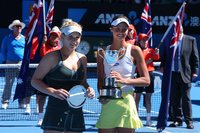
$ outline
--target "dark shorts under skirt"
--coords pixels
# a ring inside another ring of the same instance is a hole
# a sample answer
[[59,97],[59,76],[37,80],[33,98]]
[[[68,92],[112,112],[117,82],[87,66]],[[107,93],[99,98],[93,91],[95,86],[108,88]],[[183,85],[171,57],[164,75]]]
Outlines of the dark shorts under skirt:
[[[153,72],[149,72],[150,80],[150,85],[146,87],[135,87],[135,92],[138,93],[146,92],[147,93],[154,93],[154,77]],[[136,76],[140,77],[139,74]]]
[[68,111],[58,110],[55,111],[55,109],[51,110],[46,110],[46,111],[41,128],[44,130],[48,130],[63,131],[81,132],[85,131],[85,126],[83,114],[82,109],[83,108],[75,109],[68,107],[70,108],[66,110]]

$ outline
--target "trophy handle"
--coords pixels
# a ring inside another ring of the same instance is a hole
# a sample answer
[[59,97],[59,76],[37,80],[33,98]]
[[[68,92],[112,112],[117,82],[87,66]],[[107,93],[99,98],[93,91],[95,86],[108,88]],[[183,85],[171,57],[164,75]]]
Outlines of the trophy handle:
[[119,56],[118,60],[123,56],[125,52],[124,47],[122,48],[120,48],[119,51],[122,49],[123,50],[123,54]]
[[98,55],[104,59],[105,61],[105,59],[100,53],[99,55],[99,51],[101,51],[101,49],[105,57],[105,52],[102,48],[98,48]]

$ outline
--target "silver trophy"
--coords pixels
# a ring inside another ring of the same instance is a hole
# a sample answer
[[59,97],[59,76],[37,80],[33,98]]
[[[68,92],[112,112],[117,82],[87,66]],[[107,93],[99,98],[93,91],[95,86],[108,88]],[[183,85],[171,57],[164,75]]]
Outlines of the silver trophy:
[[[122,91],[119,85],[116,81],[116,78],[113,78],[112,76],[108,76],[104,78],[104,86],[102,86],[101,93],[99,99],[122,99],[124,98],[120,95],[122,95]],[[105,50],[105,52],[102,48],[98,48],[98,52],[99,56],[101,57],[106,61],[110,68],[111,73],[112,72],[112,68],[119,59],[123,56],[125,52],[124,48],[120,48],[119,50]],[[119,54],[121,50],[123,50],[123,54],[119,56]],[[100,54],[99,53],[99,51],[103,51],[102,52],[104,56],[103,56]]]

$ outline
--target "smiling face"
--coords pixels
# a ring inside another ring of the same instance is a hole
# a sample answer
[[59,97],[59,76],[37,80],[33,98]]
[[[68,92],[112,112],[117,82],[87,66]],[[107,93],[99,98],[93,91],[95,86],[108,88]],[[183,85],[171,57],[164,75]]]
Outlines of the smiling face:
[[70,50],[75,50],[80,42],[81,38],[81,35],[80,34],[76,32],[72,32],[72,33],[68,35],[62,34],[61,35],[61,40],[63,44],[63,47],[66,47]]
[[120,41],[125,39],[128,33],[128,25],[125,23],[123,22],[121,23],[116,26],[112,26],[111,31],[113,34],[113,38],[119,40]]

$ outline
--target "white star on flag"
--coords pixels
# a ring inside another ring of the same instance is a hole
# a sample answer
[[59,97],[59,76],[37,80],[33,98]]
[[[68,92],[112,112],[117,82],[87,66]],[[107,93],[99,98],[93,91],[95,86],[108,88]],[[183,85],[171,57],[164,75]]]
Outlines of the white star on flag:
[[20,77],[17,82],[18,84],[22,84],[23,82],[23,81]]

